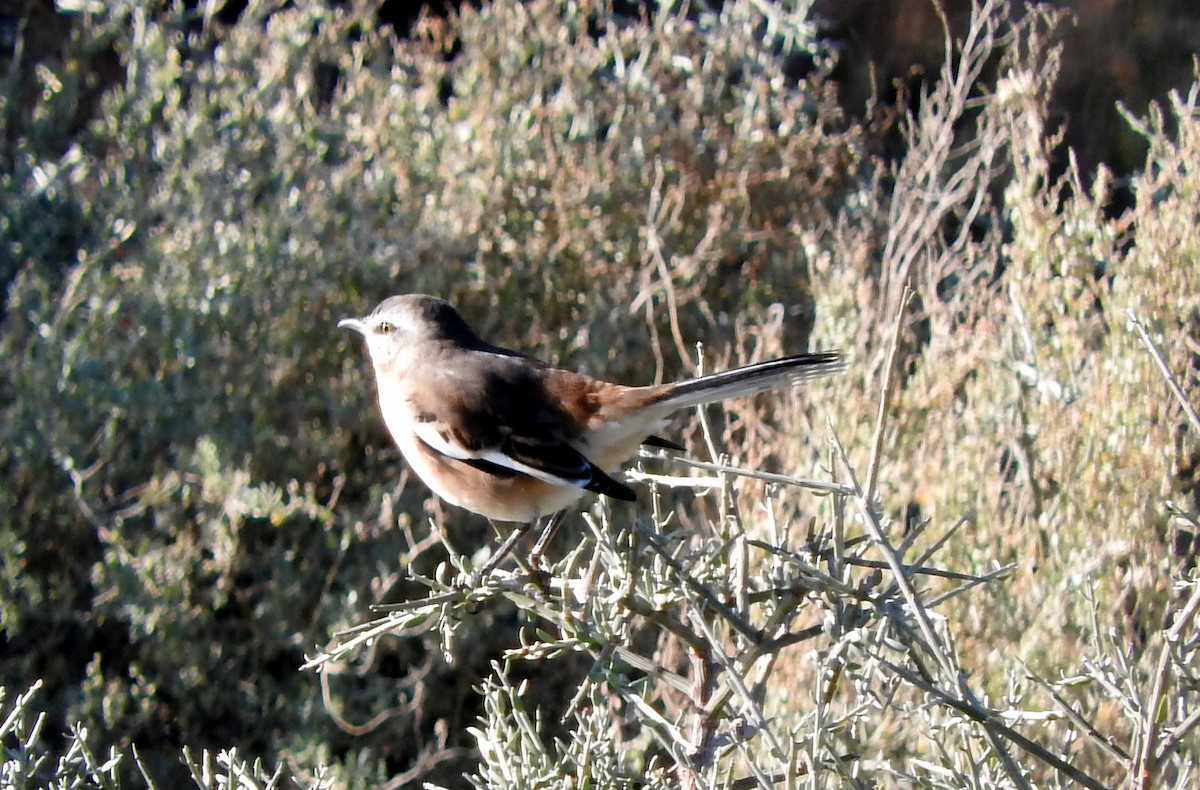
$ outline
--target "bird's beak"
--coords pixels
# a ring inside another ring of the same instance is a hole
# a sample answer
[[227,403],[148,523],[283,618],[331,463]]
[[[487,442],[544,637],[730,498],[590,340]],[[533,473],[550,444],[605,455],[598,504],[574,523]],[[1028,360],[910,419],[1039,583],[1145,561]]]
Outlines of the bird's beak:
[[338,322],[337,327],[351,329],[361,334],[365,335],[367,331],[367,326],[365,322],[360,319],[354,318],[346,318]]

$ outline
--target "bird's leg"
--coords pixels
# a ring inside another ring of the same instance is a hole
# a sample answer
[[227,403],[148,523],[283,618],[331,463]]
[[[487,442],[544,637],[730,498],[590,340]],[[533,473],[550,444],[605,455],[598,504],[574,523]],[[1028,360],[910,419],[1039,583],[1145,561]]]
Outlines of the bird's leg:
[[[537,521],[518,523],[512,531],[480,570],[472,576],[472,586],[477,586],[485,581],[496,568],[511,554],[517,543]],[[521,562],[522,567],[528,571],[538,565],[542,555],[556,531],[566,511],[562,510],[549,516],[528,558],[528,562]],[[497,526],[489,519],[494,528]]]
[[550,516],[538,539],[534,545],[528,558],[530,566],[537,567],[540,563],[541,557],[560,524],[562,519],[566,512],[565,510],[560,510]]
[[534,522],[522,522],[517,525],[499,547],[493,555],[478,572],[474,575],[473,579],[476,584],[482,583],[511,553],[516,544],[528,531]]

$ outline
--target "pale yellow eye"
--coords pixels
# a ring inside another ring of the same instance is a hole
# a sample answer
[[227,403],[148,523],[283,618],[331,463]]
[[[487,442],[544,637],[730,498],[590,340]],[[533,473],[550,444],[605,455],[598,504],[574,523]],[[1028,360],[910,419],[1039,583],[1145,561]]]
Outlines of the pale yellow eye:
[[377,324],[375,328],[376,333],[384,335],[391,334],[395,329],[394,324],[384,321]]

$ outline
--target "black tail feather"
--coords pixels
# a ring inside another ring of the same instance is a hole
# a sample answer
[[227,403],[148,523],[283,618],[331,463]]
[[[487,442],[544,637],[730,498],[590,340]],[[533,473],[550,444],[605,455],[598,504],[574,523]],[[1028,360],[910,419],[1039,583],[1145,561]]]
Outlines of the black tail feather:
[[643,446],[655,447],[679,451],[686,451],[686,447],[678,443],[655,435],[651,435],[641,442]]
[[615,480],[597,468],[593,467],[592,479],[583,487],[588,490],[619,500],[632,502],[636,500],[636,494],[631,488]]
[[845,362],[841,352],[819,352],[782,358],[680,382],[667,401],[677,408],[708,403],[732,397],[747,396],[774,389],[778,389],[809,379],[835,374],[845,368]]

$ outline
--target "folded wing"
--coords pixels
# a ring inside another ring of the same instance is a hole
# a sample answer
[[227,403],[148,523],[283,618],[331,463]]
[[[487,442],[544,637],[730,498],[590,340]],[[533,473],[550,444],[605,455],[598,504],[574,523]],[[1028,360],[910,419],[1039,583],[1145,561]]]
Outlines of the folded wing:
[[436,452],[501,477],[520,473],[556,486],[573,486],[625,501],[636,500],[633,490],[609,476],[570,443],[569,421],[563,414],[544,408],[545,400],[535,396],[530,388],[541,387],[540,368],[510,367],[510,359],[477,353],[472,375],[448,380],[426,379],[432,385],[422,390],[420,399],[412,404],[416,409],[415,433],[420,440]]

